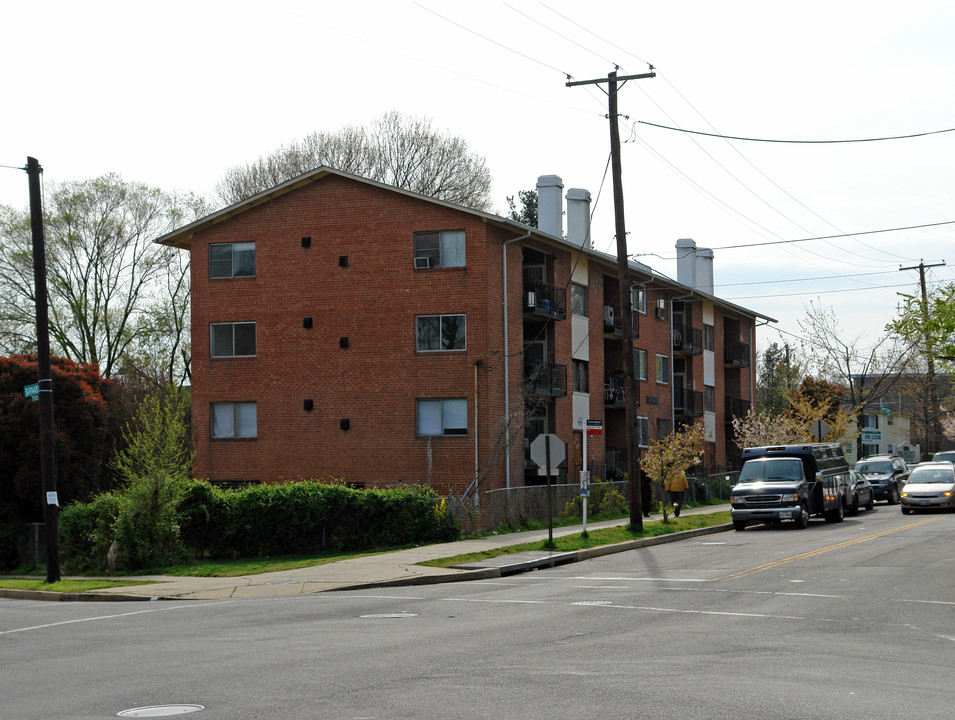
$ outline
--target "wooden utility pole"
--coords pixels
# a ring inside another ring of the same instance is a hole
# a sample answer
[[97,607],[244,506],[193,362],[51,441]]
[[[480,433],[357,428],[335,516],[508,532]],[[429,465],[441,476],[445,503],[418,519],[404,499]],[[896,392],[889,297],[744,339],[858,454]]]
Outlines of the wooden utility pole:
[[929,414],[926,440],[928,446],[925,450],[930,453],[938,452],[939,447],[940,428],[939,417],[939,407],[935,377],[934,354],[934,344],[932,336],[928,329],[929,313],[927,297],[925,274],[926,268],[940,267],[945,265],[945,262],[927,265],[921,260],[919,265],[905,268],[900,267],[900,271],[918,270],[920,276],[921,304],[923,319],[923,328],[928,375],[929,403],[930,409]]
[[636,531],[643,530],[642,489],[640,479],[640,451],[637,412],[639,404],[639,391],[634,367],[632,282],[630,276],[625,221],[617,103],[618,82],[656,77],[651,65],[651,72],[642,74],[618,77],[616,71],[610,73],[606,79],[566,82],[568,87],[591,84],[608,83],[607,93],[609,102],[608,114],[610,125],[611,161],[615,215],[615,227],[622,320],[622,357],[624,377],[625,411],[630,521],[631,528]]
[[28,175],[31,218],[37,335],[37,358],[39,382],[38,396],[40,423],[42,495],[46,546],[46,582],[51,584],[60,580],[58,521],[58,504],[55,469],[55,457],[53,411],[53,395],[50,350],[44,234],[40,185],[41,168],[36,158],[28,157],[26,171]]

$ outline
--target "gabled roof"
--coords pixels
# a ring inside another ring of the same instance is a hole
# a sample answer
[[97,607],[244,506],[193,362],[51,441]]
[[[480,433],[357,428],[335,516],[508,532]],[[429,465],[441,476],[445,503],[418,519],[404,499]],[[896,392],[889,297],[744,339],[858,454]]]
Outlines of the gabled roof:
[[[219,210],[158,238],[154,242],[189,250],[192,238],[198,233],[256,207],[329,176],[336,176],[475,216],[518,237],[525,237],[549,244],[555,244],[573,252],[578,252],[601,263],[616,266],[617,260],[616,256],[597,251],[516,221],[489,213],[459,205],[325,166],[321,166],[234,204]],[[641,263],[630,261],[630,270],[637,274],[636,281],[641,282],[653,281],[680,293],[687,299],[707,300],[739,314],[774,322],[774,319],[681,284]]]

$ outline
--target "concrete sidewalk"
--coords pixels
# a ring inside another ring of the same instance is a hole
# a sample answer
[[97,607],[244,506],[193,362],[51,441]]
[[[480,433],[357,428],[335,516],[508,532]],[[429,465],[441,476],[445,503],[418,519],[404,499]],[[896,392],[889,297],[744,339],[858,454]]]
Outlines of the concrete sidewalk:
[[[470,564],[465,568],[438,568],[417,564],[425,561],[484,551],[548,539],[547,529],[470,539],[354,558],[298,569],[226,578],[204,577],[145,576],[134,579],[154,582],[153,584],[106,589],[88,593],[64,594],[35,591],[0,591],[0,597],[17,597],[30,599],[107,601],[114,600],[214,599],[287,596],[336,590],[428,584],[493,578],[538,567],[545,567],[731,529],[731,524],[586,549],[571,553],[524,553],[518,556],[503,556],[482,563]],[[729,510],[729,505],[684,509],[683,515],[705,514]],[[629,518],[587,524],[588,530],[626,525]],[[581,525],[554,528],[553,537],[578,534],[583,530]],[[660,515],[651,515],[647,521],[663,519]]]

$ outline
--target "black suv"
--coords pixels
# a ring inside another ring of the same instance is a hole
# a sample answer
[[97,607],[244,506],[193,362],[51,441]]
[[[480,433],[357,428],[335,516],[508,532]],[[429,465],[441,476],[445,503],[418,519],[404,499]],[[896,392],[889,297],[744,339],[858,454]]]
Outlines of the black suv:
[[901,486],[907,481],[910,473],[903,458],[896,455],[873,455],[860,460],[856,465],[854,469],[863,475],[871,484],[876,500],[887,500],[888,504],[894,505],[899,503]]

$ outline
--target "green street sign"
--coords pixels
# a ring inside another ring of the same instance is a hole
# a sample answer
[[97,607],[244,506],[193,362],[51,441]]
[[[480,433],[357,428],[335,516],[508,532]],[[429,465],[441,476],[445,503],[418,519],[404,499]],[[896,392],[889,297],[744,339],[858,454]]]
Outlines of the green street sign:
[[24,394],[24,397],[33,399],[31,400],[37,403],[39,395],[39,383],[35,383],[30,385],[24,386],[23,390]]

